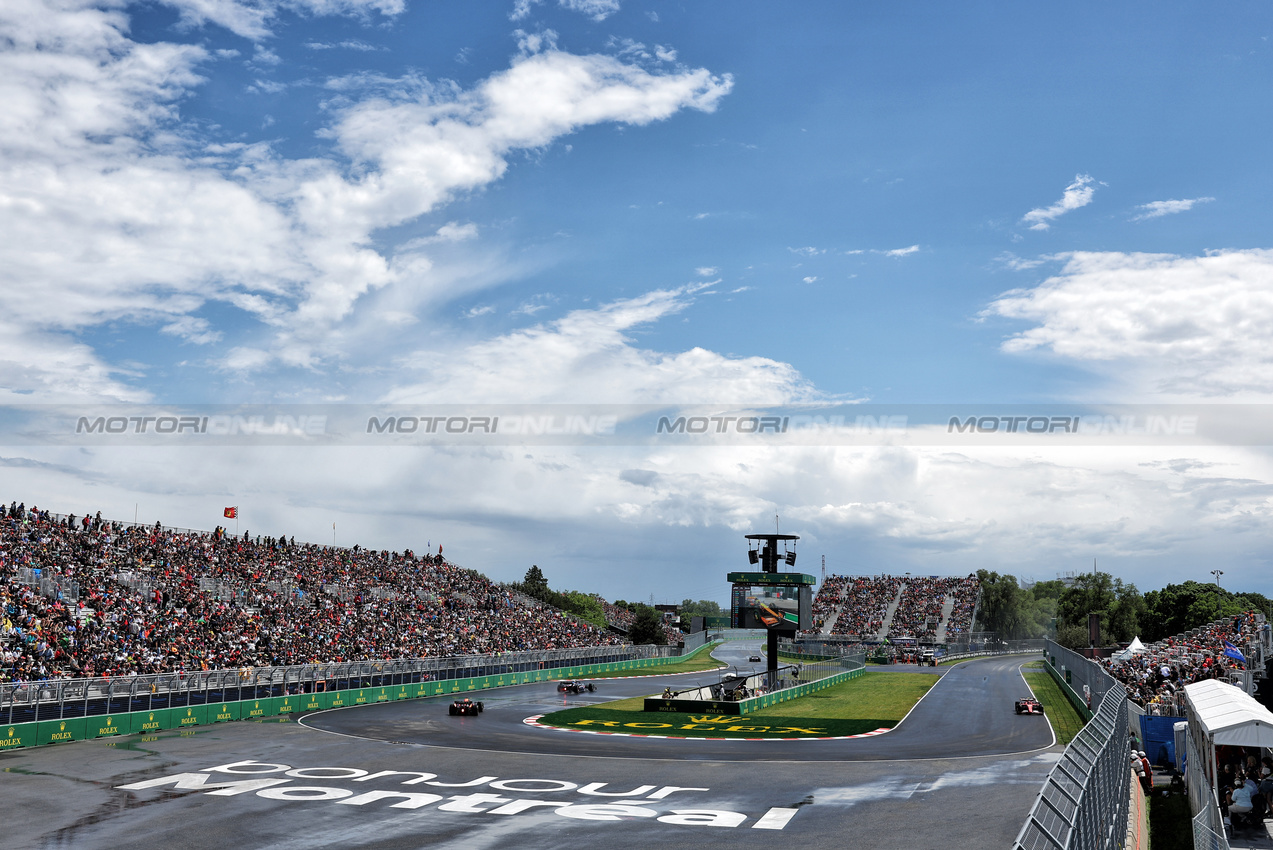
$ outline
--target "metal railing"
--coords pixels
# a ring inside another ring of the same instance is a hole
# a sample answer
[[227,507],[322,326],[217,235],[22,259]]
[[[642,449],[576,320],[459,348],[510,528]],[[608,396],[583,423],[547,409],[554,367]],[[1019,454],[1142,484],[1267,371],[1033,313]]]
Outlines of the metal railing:
[[[1186,734],[1186,769],[1185,774],[1191,811],[1196,812],[1192,819],[1193,845],[1196,850],[1229,850],[1223,819],[1216,796],[1207,778],[1206,771],[1203,767],[1206,758],[1199,749],[1199,742],[1195,734]],[[1195,731],[1191,723],[1191,732]]]
[[[1067,747],[1045,782],[1014,844],[1020,850],[1109,850],[1121,848],[1126,835],[1129,811],[1128,787],[1130,780],[1127,698],[1125,689],[1096,665],[1048,641],[1048,653],[1060,650],[1082,660],[1087,667],[1070,668],[1072,679],[1079,679],[1090,688],[1096,710],[1092,718]],[[1065,661],[1073,665],[1075,660],[1066,655]]]
[[395,660],[305,664],[282,667],[246,667],[236,670],[190,671],[106,678],[79,678],[0,684],[0,725],[180,707],[326,691],[402,685],[428,681],[458,679],[677,655],[680,651],[673,647],[638,646],[626,645]]

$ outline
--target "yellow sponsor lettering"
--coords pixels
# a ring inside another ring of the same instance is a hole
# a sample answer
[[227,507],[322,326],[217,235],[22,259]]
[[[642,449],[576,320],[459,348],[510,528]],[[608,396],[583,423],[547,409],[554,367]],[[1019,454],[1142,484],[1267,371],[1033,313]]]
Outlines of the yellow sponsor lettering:
[[120,734],[118,728],[114,726],[106,726],[99,729],[97,734],[100,736]]
[[634,722],[630,723],[625,723],[623,726],[633,728],[669,728],[673,725],[669,723],[655,723]]
[[616,727],[620,725],[618,721],[586,720],[580,720],[570,725],[582,726],[593,725],[597,725],[611,727]]
[[728,723],[735,722],[729,717],[695,716],[691,715],[690,719],[692,723]]
[[759,733],[768,731],[770,727],[766,726],[739,726],[727,726],[725,731],[736,732],[754,732]]
[[815,735],[824,734],[826,730],[822,729],[809,729],[798,727],[776,727],[771,730],[774,734],[786,734],[795,733]]

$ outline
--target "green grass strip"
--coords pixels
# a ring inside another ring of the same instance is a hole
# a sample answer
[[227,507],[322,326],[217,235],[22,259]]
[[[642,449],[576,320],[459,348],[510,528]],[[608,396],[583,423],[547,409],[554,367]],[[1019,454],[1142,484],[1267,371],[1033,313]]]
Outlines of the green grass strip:
[[805,697],[742,716],[725,717],[687,713],[643,712],[644,697],[615,701],[593,706],[572,708],[546,715],[539,722],[546,725],[614,733],[647,734],[694,738],[817,737],[852,735],[895,726],[938,679],[911,674],[875,672]]
[[1045,706],[1045,715],[1051,724],[1060,744],[1068,745],[1083,727],[1084,723],[1078,712],[1063,693],[1053,677],[1043,667],[1044,661],[1035,661],[1025,665],[1023,672],[1026,680],[1036,698]]

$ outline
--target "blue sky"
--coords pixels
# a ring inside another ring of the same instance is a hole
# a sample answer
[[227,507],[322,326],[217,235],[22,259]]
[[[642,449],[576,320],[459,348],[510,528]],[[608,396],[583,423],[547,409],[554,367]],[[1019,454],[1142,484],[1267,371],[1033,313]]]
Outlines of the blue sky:
[[[1000,4],[696,3],[679,5],[600,0],[445,4],[387,0],[170,0],[151,3],[15,0],[0,8],[0,97],[0,404],[427,403],[783,404],[843,400],[878,404],[1267,403],[1272,390],[1273,246],[1269,246],[1270,28],[1265,7],[1229,4],[1221,15],[1186,4],[1081,4],[1047,9]],[[1232,585],[1273,594],[1268,570],[1271,463],[1264,448],[1217,445],[1056,448],[1008,444],[963,452],[917,441],[904,445],[676,449],[643,447],[183,449],[28,446],[3,448],[4,498],[203,528],[216,524],[222,504],[241,504],[247,528],[313,539],[399,548],[444,540],[455,560],[506,580],[538,562],[554,584],[629,598],[726,597],[722,572],[736,567],[743,533],[768,528],[775,513],[805,541],[805,570],[826,554],[829,571],[958,574],[983,566],[1039,580],[1099,563],[1145,590],[1224,569]]]

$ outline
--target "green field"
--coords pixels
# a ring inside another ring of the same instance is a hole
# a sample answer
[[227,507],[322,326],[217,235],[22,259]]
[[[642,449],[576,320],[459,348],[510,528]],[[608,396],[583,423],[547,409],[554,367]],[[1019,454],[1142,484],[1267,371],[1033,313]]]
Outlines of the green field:
[[618,733],[667,735],[674,737],[817,737],[852,735],[895,726],[936,681],[936,677],[899,673],[872,672],[864,676],[805,697],[742,716],[728,717],[698,715],[691,713],[647,713],[642,711],[644,698],[621,700],[594,706],[572,708],[546,715],[539,722],[546,725]]
[[1051,724],[1060,744],[1068,745],[1083,727],[1084,721],[1055,680],[1044,668],[1045,661],[1035,661],[1025,665],[1023,672],[1027,682],[1036,697],[1044,706],[1046,716]]

